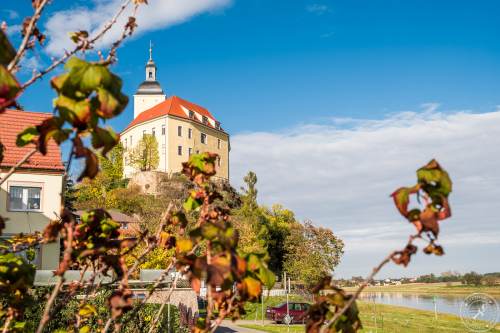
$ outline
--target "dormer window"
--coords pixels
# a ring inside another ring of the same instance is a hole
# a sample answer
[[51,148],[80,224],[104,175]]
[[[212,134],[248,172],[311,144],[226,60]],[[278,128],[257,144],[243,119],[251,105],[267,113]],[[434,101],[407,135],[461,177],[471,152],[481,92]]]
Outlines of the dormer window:
[[220,122],[215,122],[215,125],[216,129],[220,130],[221,129],[221,125]]
[[189,110],[189,117],[190,119],[194,119],[195,117],[195,115],[193,111],[191,110]]
[[202,119],[203,124],[207,125],[208,123],[208,118],[205,116],[203,116]]

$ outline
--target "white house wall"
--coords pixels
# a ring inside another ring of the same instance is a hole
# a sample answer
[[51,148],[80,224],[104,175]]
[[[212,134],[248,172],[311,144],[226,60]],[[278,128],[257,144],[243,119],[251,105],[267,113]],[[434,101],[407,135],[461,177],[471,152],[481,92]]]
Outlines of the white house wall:
[[[128,161],[127,152],[130,151],[133,145],[135,147],[142,138],[145,130],[147,134],[152,134],[153,127],[155,130],[155,136],[158,143],[159,153],[159,164],[157,170],[165,172],[168,172],[169,168],[167,156],[169,144],[168,139],[168,118],[165,116],[150,121],[139,124],[123,132],[120,138],[121,142],[125,149],[124,177],[128,178],[138,170],[129,165]],[[165,135],[162,135],[162,126],[165,125]],[[132,146],[130,143],[130,137],[132,137]]]
[[[42,232],[50,221],[56,220],[61,208],[61,195],[63,178],[61,174],[53,173],[45,173],[38,171],[19,171],[10,176],[6,182],[1,185],[0,196],[0,215],[8,220],[2,235],[7,236],[22,233],[27,234],[37,231]],[[9,186],[42,187],[41,194],[40,211],[10,211],[8,202],[9,198]],[[43,245],[42,244],[40,256],[41,261],[40,269],[48,269],[52,270],[58,268],[59,258],[59,242]],[[5,173],[0,173],[0,177],[4,177]]]

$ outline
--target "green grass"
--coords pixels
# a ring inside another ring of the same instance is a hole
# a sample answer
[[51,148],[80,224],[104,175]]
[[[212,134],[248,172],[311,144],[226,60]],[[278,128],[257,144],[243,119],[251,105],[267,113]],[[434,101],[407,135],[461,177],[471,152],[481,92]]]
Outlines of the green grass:
[[[368,333],[432,333],[436,332],[445,333],[463,333],[468,331],[459,317],[445,314],[438,314],[438,319],[436,320],[433,312],[393,306],[359,302],[360,313],[364,329],[359,332]],[[277,325],[273,324],[264,326],[257,325],[241,325],[241,326],[272,333],[287,332],[287,327],[284,325]],[[300,325],[292,325],[289,332],[304,332],[304,326]],[[500,325],[498,325],[489,333],[500,333]]]
[[[450,295],[455,294],[460,295],[476,293],[485,293],[494,296],[500,296],[500,286],[475,286],[456,284],[451,285],[444,283],[413,283],[415,284],[410,284],[383,286],[372,286],[368,287],[363,291],[368,292],[396,292],[420,294],[435,294]],[[356,287],[346,287],[345,290],[351,292],[356,290]]]

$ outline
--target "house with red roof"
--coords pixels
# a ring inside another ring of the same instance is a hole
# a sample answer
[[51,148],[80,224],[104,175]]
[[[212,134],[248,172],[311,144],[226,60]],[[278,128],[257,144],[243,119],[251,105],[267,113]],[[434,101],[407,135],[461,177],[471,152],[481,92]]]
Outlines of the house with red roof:
[[168,173],[174,173],[182,171],[182,163],[188,160],[190,155],[205,152],[213,152],[219,155],[216,166],[217,176],[224,179],[229,179],[229,158],[230,144],[229,135],[223,129],[220,122],[205,108],[180,97],[174,96],[167,97],[157,79],[157,67],[152,58],[152,51],[150,47],[150,57],[145,67],[146,76],[145,80],[139,87],[134,96],[134,118],[121,134],[121,142],[125,149],[124,164],[124,173],[126,178],[131,177],[134,173],[142,171],[130,163],[128,156],[132,150],[146,134],[153,135],[158,143],[159,163],[156,171],[160,171]]
[[[52,220],[56,219],[61,207],[61,195],[63,184],[64,166],[62,162],[60,148],[52,139],[48,144],[47,152],[45,156],[37,152],[33,155],[23,164],[0,186],[0,216],[7,220],[1,234],[0,241],[5,241],[14,235],[22,233],[26,234],[43,231],[46,225]],[[4,145],[3,159],[0,163],[0,178],[5,177],[9,170],[33,149],[33,146],[17,147],[16,142],[17,134],[29,126],[38,125],[52,114],[12,110],[7,110],[0,115],[0,142]],[[42,245],[36,248],[35,253],[21,253],[39,269],[52,270],[57,268],[59,260],[59,242]]]

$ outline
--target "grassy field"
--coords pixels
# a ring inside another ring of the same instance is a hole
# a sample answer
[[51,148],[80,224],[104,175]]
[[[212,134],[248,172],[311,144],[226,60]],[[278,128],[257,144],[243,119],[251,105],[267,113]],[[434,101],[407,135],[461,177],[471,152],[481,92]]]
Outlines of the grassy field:
[[[485,293],[494,296],[500,296],[500,286],[483,286],[453,285],[448,285],[445,283],[433,283],[429,284],[423,283],[415,283],[413,284],[409,284],[399,285],[366,287],[365,292],[396,292],[420,294],[438,294],[447,295],[455,294],[459,295],[477,293]],[[354,287],[348,287],[344,289],[351,292],[357,289]]]
[[[364,328],[361,332],[366,333],[429,333],[434,332],[457,333],[465,333],[469,331],[466,328],[459,317],[445,314],[438,314],[438,319],[436,320],[433,312],[417,310],[408,308],[385,305],[360,302],[359,305],[361,313],[361,318]],[[287,332],[286,326],[282,325],[270,325],[262,326],[257,324],[255,325],[241,325],[248,328],[252,328],[266,332]],[[304,327],[300,325],[292,325],[289,332],[304,332]],[[493,333],[500,333],[500,324],[489,332]]]

